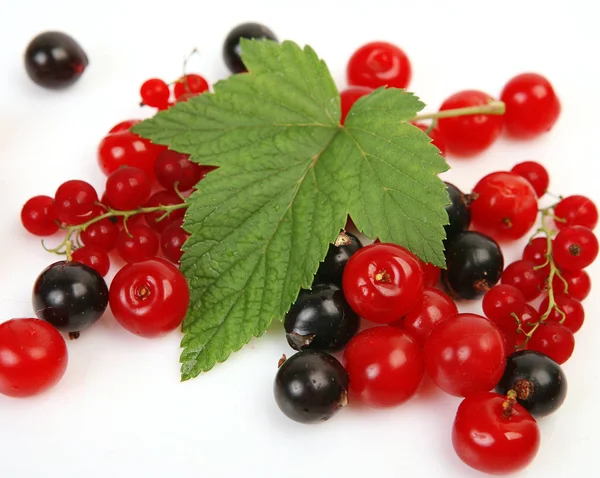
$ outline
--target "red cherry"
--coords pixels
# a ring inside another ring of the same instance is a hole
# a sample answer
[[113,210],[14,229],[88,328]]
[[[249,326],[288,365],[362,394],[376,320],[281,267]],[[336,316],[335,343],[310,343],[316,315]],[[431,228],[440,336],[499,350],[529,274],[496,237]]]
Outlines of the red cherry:
[[421,346],[433,329],[441,322],[458,314],[458,308],[452,299],[446,294],[436,289],[430,288],[426,288],[423,292],[422,296],[404,318],[400,325],[411,334]]
[[398,245],[381,243],[369,245],[358,250],[349,260],[344,270],[343,277],[343,291],[350,306],[359,316],[376,323],[385,324],[395,322],[404,316],[413,306],[422,294],[424,287],[424,275],[418,260],[412,253]]
[[[500,134],[503,126],[502,115],[469,115],[447,118],[439,118],[438,127],[445,139],[448,152],[462,156],[471,156],[479,153],[490,147]],[[445,100],[441,106],[440,111],[452,109],[485,105],[492,101],[492,97],[480,91],[472,90],[467,90],[456,93]]]
[[392,44],[385,42],[372,42],[364,45],[354,52],[347,65],[347,80],[349,85],[369,87],[373,89],[382,87],[407,88],[411,78],[411,66],[408,58],[404,51]]
[[505,104],[506,110],[504,116],[507,131],[513,136],[519,138],[531,138],[548,131],[554,126],[561,112],[561,105],[552,86],[548,80],[539,74],[531,73],[524,73],[514,77],[506,84],[501,94],[501,99]]
[[440,322],[429,335],[425,341],[423,351],[426,369],[429,375],[439,388],[452,395],[459,396],[466,396],[478,392],[491,390],[497,383],[501,377],[504,370],[505,360],[504,340],[502,334],[496,325],[484,317],[474,314],[464,313]]
[[424,371],[420,348],[414,338],[407,332],[391,327],[374,327],[363,331],[351,339],[344,352],[344,365],[350,378],[350,396],[367,405],[376,408],[389,407],[401,404],[413,396],[422,379]]
[[540,433],[537,423],[530,413],[517,403],[512,404],[508,410],[506,406],[506,397],[495,393],[484,392],[472,395],[464,399],[459,407],[453,424],[452,439],[454,450],[462,461],[471,467],[482,472],[496,475],[516,472],[530,464],[538,452],[540,441]]

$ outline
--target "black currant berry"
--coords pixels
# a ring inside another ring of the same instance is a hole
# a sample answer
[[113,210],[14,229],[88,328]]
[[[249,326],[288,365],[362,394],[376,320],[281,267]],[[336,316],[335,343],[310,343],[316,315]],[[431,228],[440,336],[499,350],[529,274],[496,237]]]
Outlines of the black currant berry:
[[449,224],[443,227],[445,228],[447,239],[451,239],[461,232],[466,231],[469,227],[471,220],[471,214],[470,205],[468,197],[453,184],[446,182],[447,189],[451,203],[451,204],[445,207],[449,218]]
[[280,367],[275,378],[274,389],[275,400],[282,412],[289,418],[298,422],[307,424],[326,421],[347,404],[347,393],[349,382],[348,374],[340,362],[334,357],[324,352],[312,350],[305,350],[295,354],[284,362]]
[[331,352],[341,351],[358,331],[360,324],[360,318],[349,306],[342,291],[334,284],[321,284],[313,286],[313,290],[302,290],[294,304],[286,315],[284,323],[288,343],[295,350],[311,349]]
[[265,39],[277,41],[275,34],[265,26],[257,23],[244,23],[236,27],[230,31],[225,40],[223,48],[223,54],[224,60],[229,70],[234,74],[238,73],[245,72],[246,68],[243,63],[241,57],[240,38],[257,39]]
[[450,293],[457,299],[474,299],[481,296],[498,282],[503,270],[504,260],[500,247],[492,238],[478,232],[464,231],[447,241],[445,255],[447,268],[443,272],[443,280]]
[[30,78],[37,84],[43,87],[56,89],[70,86],[78,80],[88,65],[88,57],[79,44],[71,37],[65,33],[54,31],[48,31],[37,35],[29,44],[25,53],[25,67]]
[[327,284],[332,283],[341,287],[343,272],[346,265],[351,256],[360,249],[362,245],[358,238],[352,234],[347,232],[341,232],[335,242],[329,246],[328,252],[323,262],[321,263],[314,280],[314,284],[322,283]]
[[566,377],[560,365],[549,357],[536,351],[524,350],[513,353],[507,357],[505,371],[500,381],[496,387],[497,392],[504,395],[510,390],[515,390],[518,402],[535,417],[547,416],[557,410],[564,402],[567,392],[567,382]]
[[108,303],[108,289],[103,277],[93,269],[83,264],[76,262],[59,261],[46,268],[38,277],[34,285],[32,297],[33,306],[37,317],[48,322],[62,332],[79,332],[96,322],[104,312]]

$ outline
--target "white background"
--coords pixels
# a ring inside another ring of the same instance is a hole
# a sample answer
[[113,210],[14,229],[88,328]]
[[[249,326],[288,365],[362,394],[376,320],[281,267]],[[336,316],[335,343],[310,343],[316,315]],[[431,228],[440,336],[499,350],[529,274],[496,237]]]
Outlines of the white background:
[[[31,315],[30,294],[36,275],[55,258],[43,251],[36,238],[28,237],[18,224],[21,204],[33,194],[52,194],[62,181],[73,178],[87,179],[101,191],[104,181],[94,159],[98,142],[113,123],[150,114],[137,108],[139,86],[145,79],[157,76],[172,81],[180,75],[182,58],[195,46],[203,53],[192,61],[189,69],[203,74],[213,82],[228,75],[221,58],[222,40],[232,26],[250,20],[266,23],[282,38],[310,44],[327,61],[339,85],[344,86],[344,65],[354,49],[366,42],[382,38],[406,49],[415,72],[410,86],[434,111],[446,96],[460,89],[477,88],[497,95],[510,76],[530,69],[549,76],[562,100],[563,113],[554,131],[532,142],[499,141],[488,152],[472,160],[448,158],[454,169],[445,176],[468,191],[483,174],[529,159],[541,160],[552,173],[551,191],[564,194],[583,193],[600,203],[598,129],[599,30],[586,2],[508,1],[317,2],[304,0],[287,7],[284,1],[161,2],[141,1],[4,0],[0,16],[0,320]],[[184,384],[178,382],[179,333],[157,340],[140,339],[121,329],[108,314],[93,329],[69,345],[70,365],[62,382],[48,394],[23,401],[0,396],[0,475],[7,478],[34,477],[278,477],[372,476],[380,478],[410,476],[479,477],[455,457],[450,440],[451,423],[459,400],[425,386],[427,392],[398,408],[378,411],[347,408],[326,424],[306,427],[287,420],[277,409],[272,396],[272,384],[279,356],[289,351],[279,325],[207,374]],[[593,296],[585,302],[588,318],[577,338],[576,354],[564,367],[569,379],[569,397],[560,412],[542,421],[542,446],[535,462],[519,477],[597,476],[600,389],[598,355],[600,300]],[[77,85],[63,92],[46,91],[31,83],[24,72],[22,53],[31,37],[46,29],[61,29],[73,35],[88,53],[91,65]],[[523,244],[505,250],[508,259],[514,259]],[[588,269],[594,280],[599,280],[597,264]]]

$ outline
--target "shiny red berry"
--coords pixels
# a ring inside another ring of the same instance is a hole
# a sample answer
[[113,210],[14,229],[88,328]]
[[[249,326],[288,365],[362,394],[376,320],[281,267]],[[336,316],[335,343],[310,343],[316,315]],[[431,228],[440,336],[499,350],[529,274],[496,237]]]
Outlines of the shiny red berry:
[[107,252],[103,249],[99,247],[91,245],[86,245],[75,250],[72,255],[73,261],[82,263],[92,268],[102,276],[106,276],[110,268],[110,260]]
[[471,223],[475,229],[491,236],[497,240],[516,240],[527,234],[536,221],[538,210],[537,197],[533,188],[528,181],[515,173],[505,172],[496,172],[487,175],[479,181],[473,190],[473,198],[471,204]]
[[49,236],[57,232],[59,228],[58,218],[52,197],[40,195],[33,197],[26,202],[22,208],[21,213],[21,221],[26,230],[30,233],[39,236]]
[[174,190],[176,186],[179,191],[186,191],[194,187],[204,176],[203,167],[189,160],[189,155],[166,149],[160,154],[155,164],[155,172],[156,178],[160,185],[168,190]]
[[524,260],[517,260],[508,266],[503,272],[501,278],[501,283],[511,285],[519,289],[527,302],[532,301],[541,295],[544,289],[545,278],[541,270],[535,269],[535,265],[532,261]]
[[583,226],[570,226],[560,230],[553,242],[553,255],[556,265],[563,271],[575,271],[583,269],[592,264],[598,255],[599,245],[598,240],[591,230]]
[[[561,322],[574,333],[580,330],[585,320],[585,311],[582,304],[577,300],[567,295],[559,293],[555,293],[554,298],[557,307],[564,313],[564,317],[555,307],[546,319],[547,322]],[[539,306],[539,312],[541,316],[547,311],[549,304],[549,297],[546,297]]]
[[484,317],[469,313],[462,313],[441,322],[434,328],[425,341],[423,351],[426,370],[436,385],[447,393],[457,396],[466,396],[478,392],[490,390],[496,385],[503,373],[506,355],[502,333],[494,323]]
[[168,260],[178,265],[183,254],[182,247],[190,234],[183,229],[180,222],[174,222],[164,229],[161,234],[160,243],[163,254]]
[[555,223],[558,229],[562,229],[569,226],[582,226],[593,230],[596,226],[598,222],[598,212],[595,203],[585,196],[575,195],[563,199],[555,206],[554,215],[562,220],[556,220]]
[[549,175],[545,167],[534,161],[525,161],[514,166],[511,171],[523,177],[531,184],[535,191],[538,198],[542,197],[547,191],[549,184]]
[[129,131],[131,127],[140,122],[142,120],[136,119],[129,119],[131,120],[126,120],[119,123],[114,126],[110,129],[108,133],[114,133],[124,131]]
[[543,76],[533,73],[524,73],[514,77],[505,85],[500,98],[505,104],[506,110],[504,115],[507,132],[516,138],[531,138],[548,131],[554,126],[561,112],[560,102],[550,82]]
[[[502,131],[503,123],[502,115],[466,115],[448,118],[439,118],[438,127],[445,139],[448,152],[460,156],[471,156],[479,153],[490,147]],[[445,100],[439,111],[485,105],[494,99],[487,94],[473,89],[456,93]]]
[[519,316],[524,312],[526,304],[526,300],[522,292],[518,288],[513,285],[501,283],[491,288],[483,297],[482,306],[485,316],[492,321],[502,329],[505,327],[515,326],[516,322],[511,314],[515,314]]
[[86,245],[100,247],[106,251],[110,251],[115,247],[119,232],[117,224],[110,219],[106,218],[107,219],[102,219],[89,225],[86,229],[81,232],[81,240]]
[[126,265],[115,276],[110,287],[109,298],[111,310],[117,321],[127,330],[137,335],[148,338],[159,337],[165,335],[178,327],[184,319],[189,303],[189,289],[185,278],[179,269],[164,259],[155,258],[149,260]]
[[424,275],[424,287],[435,287],[439,283],[441,276],[441,269],[438,267],[430,263],[425,263],[419,259],[419,262],[422,268]]
[[484,392],[469,396],[460,403],[454,422],[452,432],[452,441],[454,449],[461,460],[469,466],[481,472],[495,475],[513,473],[524,468],[532,462],[538,451],[540,443],[540,431],[536,421],[527,410],[518,403],[513,403],[507,407],[507,397],[491,392]]
[[591,290],[591,280],[586,271],[582,270],[572,271],[561,272],[561,277],[555,275],[553,279],[553,285],[554,291],[565,294],[579,301],[583,301],[589,294]]
[[[163,211],[158,211],[144,214],[146,223],[156,231],[160,233],[166,229],[166,227],[175,222],[180,222],[183,218],[186,210],[182,208],[172,211],[167,214]],[[152,195],[145,207],[169,206],[170,205],[182,204],[183,200],[173,191],[161,190]]]
[[458,309],[455,303],[448,295],[441,291],[433,288],[426,288],[420,298],[399,324],[403,328],[408,331],[415,340],[421,345],[436,326],[443,321],[458,314]]
[[532,350],[543,353],[551,358],[559,364],[563,364],[572,356],[575,346],[575,339],[573,333],[566,325],[555,322],[547,321],[540,324],[533,334],[526,347],[528,350]]
[[407,332],[393,327],[374,327],[361,332],[350,340],[344,352],[343,362],[350,378],[350,400],[354,399],[370,407],[379,408],[395,406],[404,402],[414,395],[423,377],[424,369],[420,347],[414,338]]
[[352,255],[345,268],[342,281],[344,294],[351,308],[360,316],[375,323],[386,324],[394,322],[402,318],[414,305],[422,294],[424,287],[424,275],[418,260],[412,253],[400,246],[393,244],[380,243],[370,245],[362,248]]
[[182,96],[186,94],[199,94],[204,92],[209,89],[209,85],[207,81],[201,76],[197,74],[187,74],[180,78],[175,82],[174,89],[174,95],[177,100]]
[[134,210],[144,205],[150,197],[152,188],[152,183],[144,171],[138,168],[132,167],[123,167],[116,170],[109,175],[106,182],[106,199],[112,208],[123,211]]
[[98,201],[98,196],[96,191],[89,183],[79,180],[69,180],[60,185],[55,194],[54,199],[54,207],[59,220],[65,224],[74,225],[83,223],[92,212]]
[[354,52],[347,65],[347,80],[349,85],[369,87],[373,89],[386,86],[405,89],[411,80],[411,66],[408,58],[404,51],[392,44],[385,42],[372,42],[364,45]]
[[[443,135],[441,131],[438,127],[434,127],[429,131],[428,135],[431,139],[432,144],[438,148],[441,156],[446,156],[447,147],[446,146],[446,142]],[[429,125],[424,124],[419,122],[412,123],[426,133],[429,129]]]
[[140,89],[140,94],[143,104],[160,109],[164,109],[168,106],[170,94],[169,86],[163,80],[154,78],[148,80],[143,83]]
[[68,354],[65,341],[57,329],[44,320],[29,318],[23,319],[13,319],[0,324],[0,393],[12,397],[26,397],[36,395],[50,389],[59,382],[65,373],[68,361]]
[[119,254],[124,261],[131,263],[144,261],[153,258],[157,254],[159,247],[159,241],[157,235],[149,226],[142,224],[137,224],[133,225],[128,225],[128,229],[123,229],[119,234],[117,241],[116,247]]
[[[546,237],[536,237],[529,242],[525,247],[523,252],[522,259],[530,261],[537,266],[547,266],[548,271],[549,273],[548,256],[547,258],[548,250],[548,241]],[[545,270],[545,267],[539,270]]]

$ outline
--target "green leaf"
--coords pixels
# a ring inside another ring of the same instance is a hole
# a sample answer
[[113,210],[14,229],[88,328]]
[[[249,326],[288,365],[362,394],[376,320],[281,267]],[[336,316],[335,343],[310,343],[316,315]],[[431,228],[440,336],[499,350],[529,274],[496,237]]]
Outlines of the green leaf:
[[424,105],[413,95],[396,89],[379,90],[356,102],[344,126],[340,125],[340,97],[328,69],[309,46],[302,49],[294,43],[247,40],[242,45],[244,62],[250,73],[234,76],[216,84],[214,94],[199,95],[135,126],[135,133],[190,155],[192,160],[202,164],[220,166],[199,183],[196,192],[189,197],[184,227],[191,235],[184,247],[181,266],[191,289],[190,307],[183,325],[182,380],[187,380],[221,362],[253,338],[262,335],[274,318],[283,318],[301,288],[309,288],[319,264],[350,213],[356,224],[369,236],[403,244],[426,261],[442,266],[445,212],[448,197],[443,182],[436,176],[448,167],[425,133],[407,123]]

